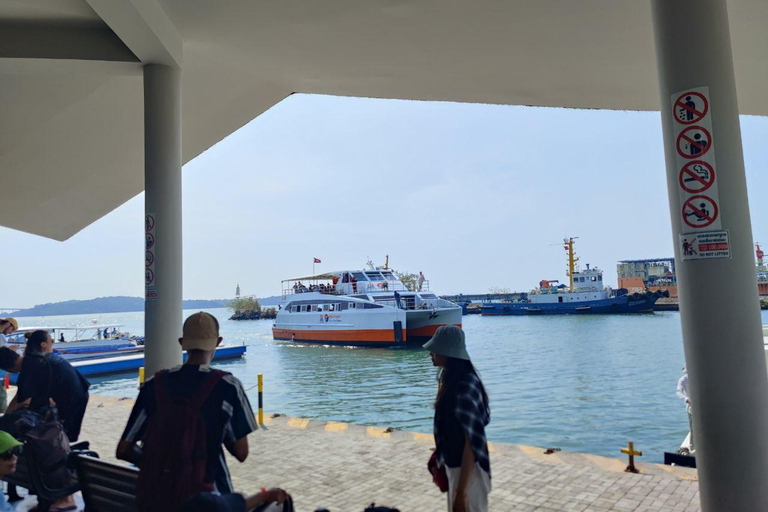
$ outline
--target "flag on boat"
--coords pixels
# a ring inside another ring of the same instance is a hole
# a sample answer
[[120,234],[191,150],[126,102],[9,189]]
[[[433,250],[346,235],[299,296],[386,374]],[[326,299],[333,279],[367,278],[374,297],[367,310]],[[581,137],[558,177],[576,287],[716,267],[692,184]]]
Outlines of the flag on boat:
[[314,258],[313,264],[314,263],[321,263],[321,260],[318,258]]

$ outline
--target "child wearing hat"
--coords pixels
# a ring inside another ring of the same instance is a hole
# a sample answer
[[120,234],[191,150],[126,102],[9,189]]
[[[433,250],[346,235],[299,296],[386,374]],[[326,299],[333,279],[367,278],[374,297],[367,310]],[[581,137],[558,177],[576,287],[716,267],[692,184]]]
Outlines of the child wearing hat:
[[[0,478],[15,472],[19,455],[23,445],[9,434],[0,430]],[[7,502],[4,494],[0,491],[0,512],[15,512],[16,508]]]

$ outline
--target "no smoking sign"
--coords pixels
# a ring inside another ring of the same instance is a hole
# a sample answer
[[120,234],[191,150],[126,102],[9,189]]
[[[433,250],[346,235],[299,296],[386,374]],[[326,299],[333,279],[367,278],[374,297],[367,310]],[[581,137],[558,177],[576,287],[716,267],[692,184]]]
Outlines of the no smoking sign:
[[714,168],[708,163],[703,161],[694,161],[686,164],[681,170],[679,176],[679,183],[682,189],[689,193],[695,194],[703,192],[710,188],[714,184],[715,176]]

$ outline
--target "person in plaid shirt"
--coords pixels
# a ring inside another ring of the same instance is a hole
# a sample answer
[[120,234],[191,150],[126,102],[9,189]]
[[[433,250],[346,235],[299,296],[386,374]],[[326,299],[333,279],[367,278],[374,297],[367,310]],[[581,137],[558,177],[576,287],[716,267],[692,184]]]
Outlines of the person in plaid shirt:
[[438,463],[445,468],[449,483],[448,498],[448,511],[453,512],[488,512],[488,495],[491,489],[491,470],[485,428],[490,423],[490,412],[487,394],[466,350],[464,333],[458,326],[448,325],[439,328],[431,340],[423,346],[431,352],[433,364],[440,368],[438,375],[439,386],[435,406],[434,433]]

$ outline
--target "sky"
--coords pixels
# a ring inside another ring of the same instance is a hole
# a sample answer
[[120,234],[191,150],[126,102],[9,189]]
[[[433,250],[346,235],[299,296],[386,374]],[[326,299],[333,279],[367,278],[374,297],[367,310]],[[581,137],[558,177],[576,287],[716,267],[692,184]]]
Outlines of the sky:
[[[239,282],[243,293],[263,297],[280,293],[282,279],[311,273],[313,257],[321,258],[316,271],[362,268],[370,257],[379,266],[389,254],[391,267],[399,271],[423,272],[437,293],[485,293],[493,287],[527,292],[542,279],[565,281],[566,256],[561,243],[564,236],[577,236],[576,251],[582,262],[605,269],[605,282],[615,287],[617,260],[673,256],[673,250],[659,113],[582,110],[333,97],[293,94],[183,167],[184,261],[184,297],[190,299],[232,298]],[[144,197],[142,193],[63,243],[0,227],[5,272],[0,307],[27,307],[42,303],[117,295],[142,296],[144,291]],[[767,118],[741,117],[754,238],[768,242],[768,209],[761,193],[766,190],[768,161],[762,154],[768,135]]]

